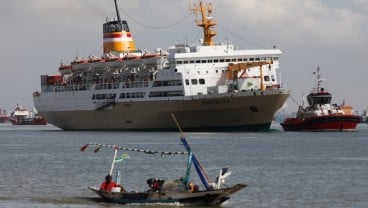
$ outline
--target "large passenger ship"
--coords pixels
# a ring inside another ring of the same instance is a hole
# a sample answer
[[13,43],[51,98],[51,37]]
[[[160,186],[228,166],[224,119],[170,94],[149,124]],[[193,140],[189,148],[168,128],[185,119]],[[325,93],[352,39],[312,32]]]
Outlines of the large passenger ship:
[[158,48],[153,52],[144,52],[136,49],[127,22],[120,19],[118,6],[115,0],[117,19],[109,19],[103,26],[103,53],[101,57],[92,56],[87,59],[78,57],[69,64],[61,64],[58,75],[41,75],[41,91],[33,93],[34,104],[40,115],[46,118],[48,122],[65,130],[145,130],[152,131],[177,130],[170,114],[174,113],[185,131],[263,131],[269,129],[274,115],[283,105],[289,95],[289,90],[282,87],[278,81],[279,58],[282,54],[281,50],[275,48],[260,50],[237,50],[234,45],[214,43],[213,38],[216,34],[214,27],[216,23],[212,17],[212,4],[205,4],[201,1],[190,8],[196,15],[196,25],[203,28],[203,38],[200,45],[179,44],[168,48],[167,51]]

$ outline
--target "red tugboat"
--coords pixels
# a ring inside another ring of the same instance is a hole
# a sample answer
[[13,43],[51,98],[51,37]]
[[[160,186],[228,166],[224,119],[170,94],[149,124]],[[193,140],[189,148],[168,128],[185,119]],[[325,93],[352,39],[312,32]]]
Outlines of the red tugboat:
[[0,109],[0,123],[5,123],[9,120],[9,116],[10,117],[6,111],[7,110],[4,110]]
[[323,88],[322,89],[320,85],[323,80],[320,76],[320,68],[318,67],[315,73],[317,80],[317,87],[307,96],[308,106],[303,105],[299,107],[296,118],[286,118],[281,125],[285,131],[355,131],[357,124],[361,122],[361,117],[353,114],[353,110],[351,106],[332,104],[331,105],[332,95]]

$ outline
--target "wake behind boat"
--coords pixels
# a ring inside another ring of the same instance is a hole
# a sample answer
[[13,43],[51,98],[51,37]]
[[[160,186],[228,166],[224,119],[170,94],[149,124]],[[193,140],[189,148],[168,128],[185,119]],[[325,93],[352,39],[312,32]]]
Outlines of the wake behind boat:
[[174,113],[182,122],[183,129],[187,131],[264,131],[269,129],[274,115],[278,109],[282,107],[289,95],[289,90],[285,89],[278,81],[279,58],[282,54],[281,50],[274,47],[270,49],[238,50],[234,45],[222,43],[214,43],[213,38],[216,34],[214,27],[216,23],[212,17],[212,4],[205,5],[201,2],[190,9],[197,15],[196,24],[203,29],[203,42],[199,45],[177,44],[168,48],[167,52],[159,48],[153,52],[137,50],[127,21],[120,19],[119,11],[116,0],[115,5],[117,18],[108,20],[103,25],[103,54],[99,57],[92,55],[89,59],[78,57],[73,62],[61,64],[58,75],[41,75],[41,91],[33,94],[34,105],[42,116],[46,118],[48,122],[64,130],[118,130],[173,131],[177,128],[172,123],[170,113]]
[[[113,175],[114,164],[130,157],[126,153],[117,158],[118,151],[127,151],[144,153],[154,155],[188,155],[187,166],[185,176],[179,178],[175,180],[163,180],[159,178],[151,178],[147,179],[148,190],[140,191],[132,191],[126,190],[120,186],[121,172],[117,170],[115,177],[118,185],[114,186],[111,190],[106,190],[94,187],[90,187],[88,188],[101,197],[103,201],[121,204],[139,203],[179,203],[185,205],[195,205],[214,206],[221,205],[224,201],[229,200],[231,195],[246,187],[248,185],[240,183],[229,187],[221,187],[224,183],[226,177],[227,177],[231,174],[229,167],[222,168],[214,183],[211,183],[210,180],[203,167],[196,156],[192,151],[191,148],[183,134],[180,139],[187,152],[178,152],[156,151],[123,147],[115,145],[109,145],[89,143],[80,148],[82,152],[89,146],[97,146],[94,152],[98,152],[102,148],[113,148],[114,154],[110,170],[107,177]],[[192,184],[190,178],[192,165],[194,165],[196,171],[203,185],[203,188],[197,185]]]

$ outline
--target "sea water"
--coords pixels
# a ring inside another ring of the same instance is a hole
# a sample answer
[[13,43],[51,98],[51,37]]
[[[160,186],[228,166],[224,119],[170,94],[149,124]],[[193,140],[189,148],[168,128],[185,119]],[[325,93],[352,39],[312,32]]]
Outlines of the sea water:
[[[210,178],[214,180],[222,167],[229,165],[232,173],[225,181],[226,185],[245,183],[248,187],[234,194],[230,200],[221,205],[228,208],[258,207],[368,207],[368,125],[360,124],[355,132],[284,132],[278,124],[273,124],[271,132],[255,133],[206,133],[184,132],[185,136]],[[114,144],[127,147],[163,151],[185,151],[179,140],[181,134],[174,132],[125,132],[63,131],[50,125],[44,126],[13,126],[9,124],[0,124],[0,207],[38,207],[42,208],[65,207],[75,208],[134,207],[143,207],[139,205],[118,205],[100,202],[98,196],[88,190],[88,186],[98,187],[110,169],[113,153],[111,149],[102,148],[100,152],[94,153],[94,147],[87,148],[85,152],[80,152],[80,147],[87,143]],[[147,178],[177,179],[185,175],[186,156],[179,155],[163,157],[135,152],[125,152],[131,157],[116,164],[115,170],[120,170],[122,175],[121,182],[127,191],[140,191],[149,189],[146,183]],[[193,168],[192,179],[195,184],[202,185]],[[152,207],[177,207],[182,205],[161,205],[142,205]]]

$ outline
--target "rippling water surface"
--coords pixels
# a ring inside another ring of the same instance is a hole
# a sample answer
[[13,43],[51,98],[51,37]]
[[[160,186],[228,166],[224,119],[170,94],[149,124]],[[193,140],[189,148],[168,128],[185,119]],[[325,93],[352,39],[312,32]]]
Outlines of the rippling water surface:
[[[225,182],[230,185],[236,183],[247,183],[248,187],[235,194],[223,207],[236,208],[251,207],[368,207],[368,125],[360,124],[356,132],[307,133],[295,132],[283,132],[277,123],[269,133],[185,133],[186,137],[211,178],[215,178],[220,167],[231,165],[232,174]],[[157,150],[176,151],[185,151],[179,142],[180,133],[170,132],[122,132],[62,131],[52,126],[12,126],[8,124],[0,124],[0,207],[48,207],[94,208],[115,207],[142,207],[142,205],[117,205],[99,202],[98,197],[87,189],[88,186],[99,186],[110,167],[113,151],[106,149],[95,155],[92,148],[82,153],[78,149],[88,142],[123,145],[128,147]],[[147,190],[146,179],[153,177],[176,179],[185,174],[186,156],[168,156],[162,157],[128,152],[131,158],[117,165],[117,169],[123,170],[122,183],[127,190]],[[149,207],[177,207],[181,205],[143,205]],[[194,177],[195,183],[201,183],[198,178]]]

